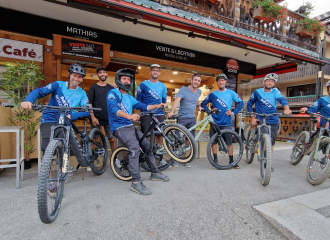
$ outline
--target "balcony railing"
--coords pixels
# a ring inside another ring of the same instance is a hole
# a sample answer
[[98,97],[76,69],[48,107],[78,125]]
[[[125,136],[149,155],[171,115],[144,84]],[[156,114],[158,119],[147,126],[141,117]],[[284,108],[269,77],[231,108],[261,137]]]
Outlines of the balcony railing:
[[182,10],[193,13],[216,20],[263,35],[264,36],[275,39],[316,52],[320,52],[320,37],[307,37],[296,34],[293,26],[298,21],[304,18],[304,16],[298,13],[290,11],[284,14],[284,18],[271,23],[258,19],[254,19],[252,15],[253,10],[252,5],[252,1],[234,0],[207,0],[209,1],[201,0],[151,0],[153,1]]
[[[319,71],[319,66],[312,64],[308,64],[306,65],[298,65],[297,67],[297,71],[283,74],[279,74],[278,82],[281,82],[293,79],[297,79],[307,77],[316,77]],[[251,81],[251,86],[263,85],[264,78],[258,78]],[[328,64],[324,66],[323,70],[325,75],[330,75],[330,64],[329,66]]]
[[289,105],[304,105],[308,103],[313,103],[317,100],[316,99],[315,95],[309,95],[305,96],[291,97],[286,97],[287,102],[288,100]]

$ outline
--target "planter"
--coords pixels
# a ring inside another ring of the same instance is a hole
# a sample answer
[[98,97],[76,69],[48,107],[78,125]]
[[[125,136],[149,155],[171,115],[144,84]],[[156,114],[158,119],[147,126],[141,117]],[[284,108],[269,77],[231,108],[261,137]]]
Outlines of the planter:
[[257,6],[259,7],[254,7],[252,13],[254,19],[259,19],[263,21],[268,23],[273,22],[275,21],[273,21],[265,18],[267,17],[262,13],[264,12],[263,7]]
[[303,28],[303,24],[300,24],[299,26],[298,24],[295,31],[297,35],[298,34],[302,36],[311,37],[315,37],[315,33],[307,30]]

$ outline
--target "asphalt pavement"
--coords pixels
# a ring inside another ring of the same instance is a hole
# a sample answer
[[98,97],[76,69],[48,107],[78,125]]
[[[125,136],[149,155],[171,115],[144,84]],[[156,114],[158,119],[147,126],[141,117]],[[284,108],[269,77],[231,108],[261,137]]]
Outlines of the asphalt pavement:
[[[330,200],[330,179],[318,186],[311,186],[306,179],[307,155],[299,165],[292,166],[289,159],[292,144],[277,142],[273,156],[273,165],[275,169],[269,185],[265,187],[260,182],[259,165],[256,160],[251,164],[245,163],[245,152],[239,165],[241,169],[219,170],[212,167],[205,156],[206,143],[201,144],[201,158],[193,161],[189,169],[180,164],[176,169],[172,167],[162,172],[171,178],[170,182],[149,181],[150,173],[141,172],[145,185],[152,191],[152,195],[142,196],[130,191],[130,183],[116,179],[109,166],[103,175],[97,176],[83,168],[70,178],[64,189],[64,195],[60,212],[55,222],[47,225],[40,222],[37,210],[37,162],[33,163],[33,168],[25,171],[25,180],[21,182],[21,189],[15,189],[15,169],[6,169],[0,172],[0,216],[1,239],[167,239],[328,239],[329,233],[320,231],[324,228],[312,228],[316,225],[329,226],[330,208],[326,200]],[[314,229],[313,235],[306,234]],[[314,221],[314,225],[307,224]]]

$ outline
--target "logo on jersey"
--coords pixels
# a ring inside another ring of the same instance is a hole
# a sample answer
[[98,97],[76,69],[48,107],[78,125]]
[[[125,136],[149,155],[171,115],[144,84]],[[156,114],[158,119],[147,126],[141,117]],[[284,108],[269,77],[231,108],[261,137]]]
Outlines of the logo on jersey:
[[45,88],[51,89],[52,85],[53,84],[48,84],[50,85],[45,86]]
[[116,100],[116,99],[113,93],[109,93],[111,94],[108,94],[108,100],[112,101],[115,100]]
[[250,98],[251,99],[255,98],[254,97],[254,93],[253,92]]
[[149,90],[148,93],[150,93],[151,96],[158,100],[159,100],[159,97],[156,95],[160,95],[159,94],[158,90],[154,90],[155,92],[155,93],[151,90]]
[[266,105],[267,107],[272,108],[273,107],[269,102],[262,98],[260,101]]
[[330,104],[329,104],[326,106],[330,108]]
[[226,102],[225,104],[222,100],[220,100],[219,98],[216,100],[222,107],[227,108]]
[[129,114],[129,112],[130,104],[126,102],[121,102],[123,103],[118,103],[119,108],[124,112]]
[[318,102],[317,101],[312,105],[314,106],[318,106]]

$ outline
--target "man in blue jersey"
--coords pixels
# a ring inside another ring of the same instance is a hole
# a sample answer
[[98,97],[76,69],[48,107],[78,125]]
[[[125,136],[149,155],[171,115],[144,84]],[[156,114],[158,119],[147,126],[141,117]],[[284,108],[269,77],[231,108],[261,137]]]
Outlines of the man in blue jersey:
[[[167,97],[167,89],[165,85],[161,82],[158,79],[161,73],[161,69],[160,65],[156,64],[152,64],[150,67],[150,79],[146,80],[139,85],[137,92],[137,100],[142,103],[149,104],[155,104],[166,103]],[[151,117],[148,115],[141,117],[141,130],[144,134],[146,132],[152,121]],[[159,122],[163,122],[165,119],[163,110],[158,109],[155,115]],[[160,135],[155,137],[157,143],[162,146],[162,138]]]
[[[174,102],[171,110],[168,114],[168,118],[172,117],[179,103],[180,103],[178,123],[184,126],[188,129],[196,124],[195,112],[198,100],[202,92],[198,87],[201,83],[201,75],[197,74],[192,75],[191,81],[191,85],[187,87],[182,87],[178,92]],[[174,167],[178,167],[178,162],[174,161],[172,165]],[[190,163],[185,163],[184,166],[189,168],[191,167]],[[190,131],[194,137],[195,135],[195,130]]]
[[[226,89],[225,86],[227,82],[227,76],[224,74],[218,74],[216,78],[218,89],[210,94],[209,93],[208,97],[202,102],[201,107],[208,111],[210,110],[206,107],[208,103],[212,103],[214,109],[212,110],[218,109],[222,111],[217,114],[212,114],[213,119],[215,123],[219,126],[221,130],[226,129],[231,129],[231,116],[235,115],[244,107],[244,103],[237,93],[229,89]],[[227,133],[227,135],[224,135],[224,140],[228,146],[229,163],[231,164],[233,161],[233,149],[232,140]],[[214,156],[214,162],[218,163],[217,152],[217,145],[213,143],[212,147],[212,151]],[[233,102],[237,102],[238,104],[236,108],[232,111],[230,110]],[[212,128],[210,128],[210,137],[214,136],[214,132]],[[239,165],[235,165],[234,168],[239,169]]]
[[[85,69],[81,66],[77,64],[73,64],[69,66],[68,73],[68,82],[58,81],[52,83],[44,87],[35,89],[25,98],[25,101],[21,103],[21,107],[27,109],[32,109],[32,105],[37,99],[46,97],[47,95],[52,94],[52,95],[48,104],[50,106],[55,106],[78,107],[89,106],[88,99],[86,93],[83,89],[78,86],[83,80],[86,75]],[[58,124],[59,112],[54,110],[47,110],[42,113],[40,129],[42,138],[41,150],[44,152],[50,140],[51,127]],[[72,112],[68,117],[72,119],[72,120],[76,120],[81,117],[89,117],[89,112]]]
[[[300,110],[303,114],[307,110],[315,113],[320,112],[321,115],[325,116],[330,117],[330,82],[329,80],[326,84],[328,96],[322,97],[317,100],[310,108],[306,108],[306,107],[300,109]],[[320,121],[320,126],[322,126],[326,121],[325,119],[321,118]]]
[[[278,79],[278,75],[274,73],[270,73],[265,76],[264,81],[264,87],[256,90],[253,92],[247,104],[247,109],[249,112],[253,112],[252,106],[255,104],[255,109],[256,113],[262,113],[269,114],[277,112],[277,101],[283,106],[284,110],[284,114],[287,115],[292,114],[287,101],[283,96],[280,91],[276,88],[274,88],[276,83]],[[277,135],[279,119],[278,116],[274,115],[267,118],[266,120],[266,124],[271,126],[271,133],[272,151],[273,153],[273,147],[275,143]],[[257,117],[253,116],[251,118],[251,122],[253,125],[257,125],[257,122],[262,119],[258,115]],[[272,172],[274,169],[272,166]]]
[[[140,146],[144,152],[149,152],[150,144],[145,138],[141,143],[137,140],[143,136],[143,134],[135,128],[131,121],[136,121],[140,118],[138,114],[133,114],[132,109],[139,109],[142,111],[149,111],[163,106],[164,108],[167,104],[161,103],[150,105],[139,102],[130,95],[128,93],[134,81],[135,76],[135,72],[133,69],[125,68],[117,71],[115,79],[115,82],[119,89],[113,89],[108,92],[107,99],[108,119],[114,136],[116,136],[129,150],[129,169],[132,179],[131,190],[143,195],[148,195],[152,193],[143,183],[140,176],[139,167]],[[146,161],[151,170],[151,180],[169,181],[170,179],[159,171],[155,163],[154,156],[150,153]]]

